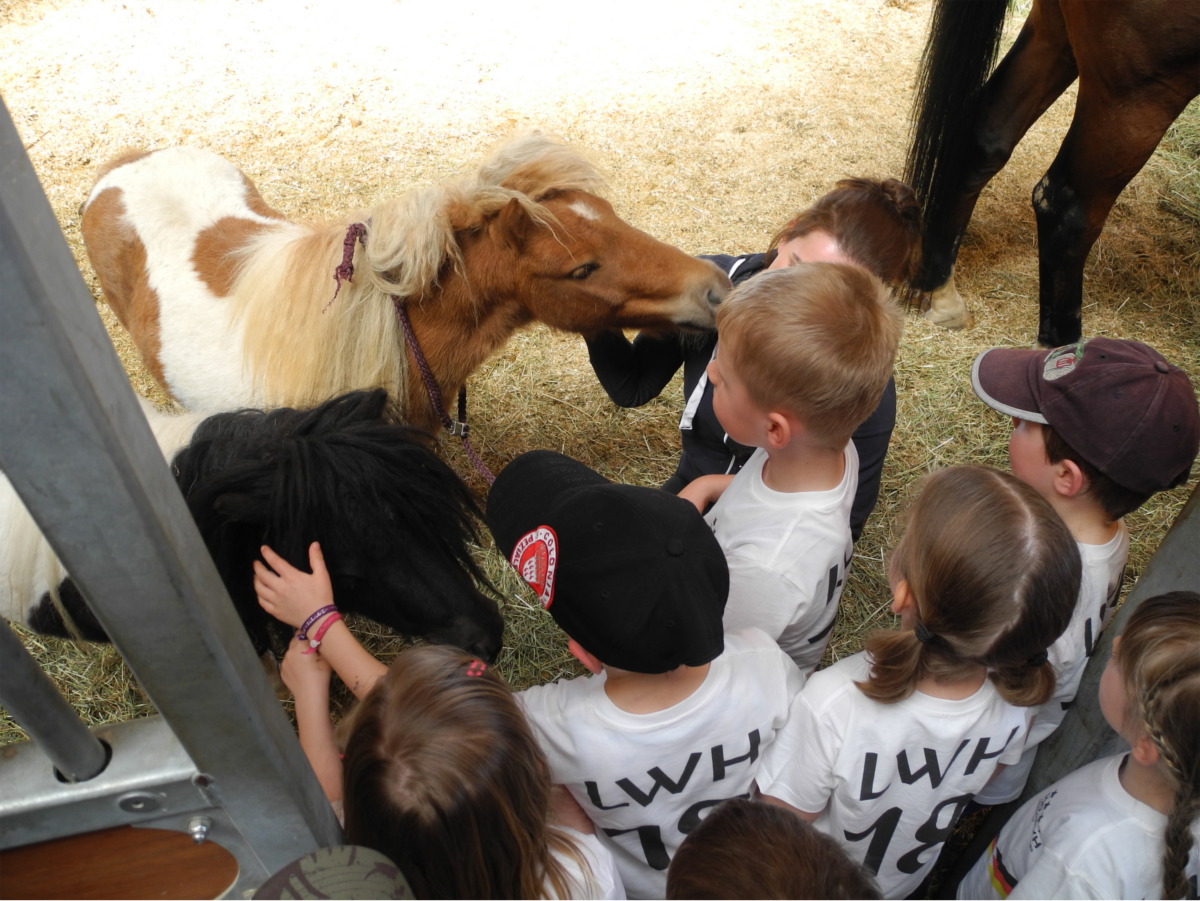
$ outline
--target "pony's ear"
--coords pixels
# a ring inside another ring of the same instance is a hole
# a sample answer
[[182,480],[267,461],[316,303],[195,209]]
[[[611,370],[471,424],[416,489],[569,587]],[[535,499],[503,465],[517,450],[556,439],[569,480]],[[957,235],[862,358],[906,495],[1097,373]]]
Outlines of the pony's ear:
[[533,220],[517,198],[513,198],[501,209],[490,226],[494,239],[502,246],[516,253],[522,252],[529,232],[534,226]]

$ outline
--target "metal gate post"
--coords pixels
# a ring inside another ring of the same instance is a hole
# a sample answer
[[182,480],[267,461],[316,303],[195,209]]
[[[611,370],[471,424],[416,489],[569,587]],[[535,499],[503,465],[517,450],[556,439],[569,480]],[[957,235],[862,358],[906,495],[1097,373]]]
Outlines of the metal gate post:
[[236,889],[245,890],[305,852],[340,841],[340,829],[272,691],[138,405],[7,110],[0,101],[0,463],[110,637],[205,778],[207,795],[223,808],[255,854],[259,872],[243,872]]

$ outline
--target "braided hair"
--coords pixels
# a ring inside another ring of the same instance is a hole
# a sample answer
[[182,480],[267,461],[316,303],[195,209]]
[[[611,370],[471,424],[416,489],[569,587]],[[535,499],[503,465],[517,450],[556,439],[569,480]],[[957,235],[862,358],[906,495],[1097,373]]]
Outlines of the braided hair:
[[1128,696],[1127,721],[1137,722],[1158,750],[1161,772],[1175,791],[1164,834],[1162,898],[1188,897],[1189,887],[1185,869],[1193,845],[1192,824],[1200,814],[1200,592],[1176,591],[1145,599],[1130,616],[1113,655]]

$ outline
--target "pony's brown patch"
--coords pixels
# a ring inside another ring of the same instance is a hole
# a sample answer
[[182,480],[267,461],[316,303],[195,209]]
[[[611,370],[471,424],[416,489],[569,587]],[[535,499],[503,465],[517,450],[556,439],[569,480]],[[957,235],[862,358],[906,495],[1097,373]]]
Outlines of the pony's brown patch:
[[[165,389],[167,385],[161,360],[161,340],[159,320],[159,297],[148,281],[146,249],[134,230],[124,223],[125,209],[121,189],[109,188],[98,194],[86,207],[81,225],[86,247],[109,305],[133,338],[147,368]],[[126,163],[147,154],[127,154]],[[107,171],[121,164],[116,160]]]
[[[232,256],[253,237],[271,226],[239,217],[224,217],[198,234],[193,250],[192,263],[198,276],[212,293],[220,297],[231,296],[238,268]],[[261,203],[257,191],[253,191],[254,196]],[[271,209],[262,203],[263,208]]]
[[242,178],[245,188],[245,195],[244,199],[247,206],[252,212],[263,217],[283,220],[285,217],[267,204],[253,183],[242,172]]
[[130,149],[118,155],[100,166],[94,179],[97,183],[110,172],[120,167],[141,160],[155,151],[140,149]]

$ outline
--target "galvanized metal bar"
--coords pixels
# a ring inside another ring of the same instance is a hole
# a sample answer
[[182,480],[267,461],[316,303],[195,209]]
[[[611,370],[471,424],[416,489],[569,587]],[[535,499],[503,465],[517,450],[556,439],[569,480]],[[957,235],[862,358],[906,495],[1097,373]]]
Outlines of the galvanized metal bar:
[[[0,851],[125,825],[178,831],[192,835],[194,840],[215,841],[238,861],[240,874],[257,871],[256,857],[245,837],[234,827],[228,813],[207,795],[207,778],[200,773],[163,718],[153,717],[91,728],[91,733],[111,748],[111,761],[101,774],[86,783],[70,785],[58,780],[41,748],[32,742],[18,742],[5,747],[2,770],[4,783],[20,790],[0,792]],[[242,890],[255,888],[258,882],[242,880]],[[64,860],[64,869],[69,870],[74,864]]]
[[206,779],[208,795],[223,806],[256,853],[261,872],[244,875],[243,885],[265,877],[305,852],[340,841],[340,829],[263,674],[249,642],[149,430],[5,106],[0,106],[0,464],[109,635]]
[[107,752],[99,740],[95,738],[30,654],[6,622],[0,629],[0,658],[4,663],[0,670],[0,704],[6,707],[13,718],[38,744],[62,777],[71,782],[86,781],[98,775],[104,768],[107,761]]

